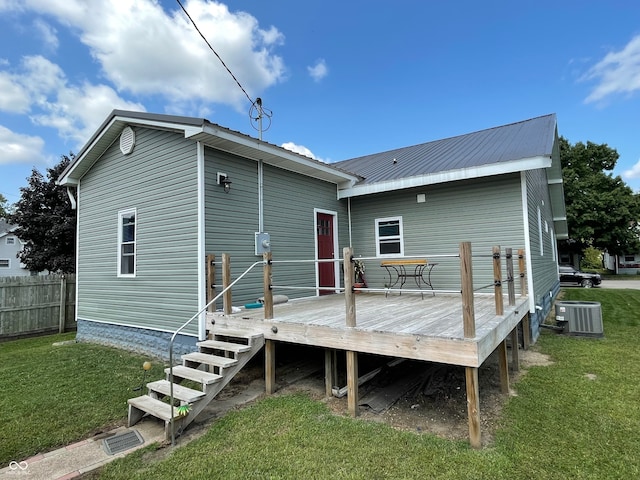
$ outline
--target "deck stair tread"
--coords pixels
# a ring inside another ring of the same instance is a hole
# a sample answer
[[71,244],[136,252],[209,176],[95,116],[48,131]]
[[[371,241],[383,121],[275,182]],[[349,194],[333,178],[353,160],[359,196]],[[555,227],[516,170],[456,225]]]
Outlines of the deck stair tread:
[[237,364],[238,362],[236,359],[224,357],[199,352],[189,353],[181,356],[183,361],[196,362],[203,364],[226,368]]
[[237,353],[245,352],[251,350],[251,346],[237,343],[227,342],[216,340],[204,340],[206,341],[197,342],[196,345],[201,348],[221,350]]
[[[204,385],[214,384],[220,381],[223,377],[217,374],[207,372],[200,370],[178,365],[173,367],[173,373],[174,377],[178,377],[189,380],[202,383]],[[171,370],[166,367],[165,372],[168,376]]]
[[[165,421],[171,421],[171,406],[167,403],[161,401],[146,395],[138,397],[132,398],[128,400],[128,404],[136,408]],[[179,418],[179,416],[176,409],[174,407],[174,413],[173,418],[175,419]]]
[[[176,384],[173,384],[173,396],[174,398],[187,403],[193,403],[206,395],[205,392],[196,390]],[[171,383],[166,380],[158,380],[147,384],[149,391],[156,392],[169,397],[171,393]]]
[[262,333],[258,333],[253,330],[248,329],[246,330],[237,329],[237,328],[230,329],[218,327],[215,332],[212,332],[215,337],[221,337],[243,338],[247,339],[251,343],[252,339],[257,339],[263,336]]

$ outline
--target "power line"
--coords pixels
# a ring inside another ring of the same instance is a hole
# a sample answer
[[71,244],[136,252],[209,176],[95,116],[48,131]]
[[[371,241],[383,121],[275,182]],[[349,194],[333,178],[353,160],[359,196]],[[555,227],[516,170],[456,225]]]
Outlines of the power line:
[[191,17],[185,8],[182,4],[180,0],[176,0],[193,25],[196,30],[200,35],[210,49],[216,56],[237,84],[252,105],[255,103],[251,98],[235,76],[209,42],[206,38],[202,33],[195,22]]

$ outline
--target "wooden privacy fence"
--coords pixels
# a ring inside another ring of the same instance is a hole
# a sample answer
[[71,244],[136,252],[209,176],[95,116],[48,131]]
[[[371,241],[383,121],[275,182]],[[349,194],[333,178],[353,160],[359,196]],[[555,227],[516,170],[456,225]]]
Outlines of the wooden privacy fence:
[[0,278],[0,339],[5,340],[18,337],[50,332],[62,332],[76,329],[75,318],[75,296],[76,284],[75,275],[48,275],[46,276],[32,276]]

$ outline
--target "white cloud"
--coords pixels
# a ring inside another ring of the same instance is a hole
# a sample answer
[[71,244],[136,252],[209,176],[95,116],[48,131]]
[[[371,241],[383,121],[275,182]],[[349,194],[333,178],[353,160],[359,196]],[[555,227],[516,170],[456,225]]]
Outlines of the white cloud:
[[59,45],[59,41],[57,37],[57,33],[56,29],[41,19],[36,18],[33,23],[35,31],[39,33],[42,38],[47,50],[52,51],[56,51]]
[[319,59],[314,66],[308,66],[307,69],[310,75],[314,80],[314,81],[318,82],[328,75],[328,68],[324,59]]
[[[119,92],[128,92],[140,95],[162,95],[173,101],[185,101],[218,102],[245,109],[248,102],[242,92],[214,54],[207,46],[179,7],[169,12],[164,10],[159,2],[152,0],[141,0],[125,4],[120,0],[104,0],[96,3],[77,0],[23,0],[9,3],[14,10],[27,9],[54,17],[58,22],[79,32],[80,39],[100,65],[104,75]],[[283,60],[272,51],[284,42],[284,37],[275,27],[261,29],[256,18],[245,12],[230,12],[227,6],[214,0],[189,0],[184,3],[186,9],[214,48],[250,95],[260,92],[284,78],[285,70]]]
[[16,133],[1,125],[0,126],[0,165],[7,165],[17,163],[45,163],[47,159],[43,153],[45,141],[40,137],[24,135]]
[[298,145],[292,142],[286,142],[281,145],[282,148],[286,149],[299,154],[309,157],[313,159],[317,159],[313,152],[306,147],[302,145]]
[[633,179],[640,178],[640,160],[638,160],[638,162],[630,169],[624,171],[622,175],[625,178],[629,179]]
[[622,50],[610,52],[584,75],[580,80],[596,80],[597,84],[585,100],[585,104],[600,101],[609,96],[614,94],[625,93],[629,94],[640,90],[640,35],[633,38]]
[[95,85],[87,83],[80,85],[71,85],[61,68],[42,56],[31,56],[24,58],[19,68],[13,73],[0,72],[0,110],[18,113],[27,113],[35,124],[56,129],[60,137],[72,140],[77,147],[81,146],[90,136],[113,108],[136,110],[145,110],[143,105],[122,99],[113,88],[106,85]]

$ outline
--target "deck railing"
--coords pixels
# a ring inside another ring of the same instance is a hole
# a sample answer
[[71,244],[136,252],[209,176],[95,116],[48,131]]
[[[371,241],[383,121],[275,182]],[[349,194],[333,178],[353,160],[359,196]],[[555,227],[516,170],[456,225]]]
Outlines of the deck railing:
[[[232,311],[232,297],[231,288],[257,264],[263,264],[264,319],[273,319],[273,290],[312,291],[316,292],[328,290],[345,293],[345,324],[351,328],[357,325],[355,292],[383,293],[388,294],[394,292],[423,294],[428,291],[420,288],[406,288],[394,289],[386,285],[382,288],[368,287],[355,287],[354,261],[380,261],[380,257],[355,257],[351,247],[345,247],[342,252],[342,258],[333,259],[273,260],[271,253],[265,253],[261,262],[257,262],[235,280],[231,282],[230,256],[222,253],[222,292],[206,305],[210,305],[223,296],[223,312],[229,315]],[[474,293],[481,290],[493,289],[496,315],[500,316],[504,314],[503,286],[506,281],[508,305],[512,306],[516,304],[515,295],[514,257],[512,248],[506,248],[503,255],[501,246],[494,246],[491,254],[473,256],[470,242],[464,242],[459,245],[459,252],[455,254],[446,254],[411,256],[402,256],[403,260],[428,258],[432,260],[452,258],[458,259],[460,266],[460,289],[429,289],[429,293],[461,294],[464,338],[475,338],[475,320]],[[343,286],[319,286],[302,286],[274,285],[272,281],[272,269],[275,264],[316,264],[337,262],[342,264]],[[493,259],[493,280],[485,285],[474,285],[473,258],[482,258]],[[526,296],[526,274],[524,249],[517,252],[521,295]],[[211,282],[216,276],[210,271],[208,275],[212,291],[219,286]],[[212,271],[216,264],[211,256],[208,261]],[[506,264],[506,278],[503,278],[502,258]]]

